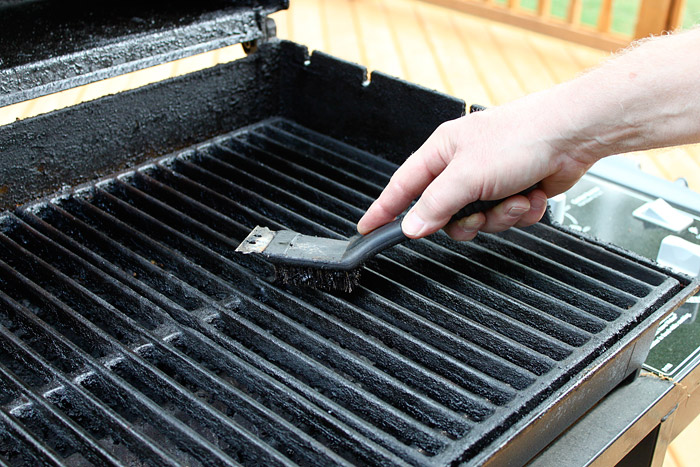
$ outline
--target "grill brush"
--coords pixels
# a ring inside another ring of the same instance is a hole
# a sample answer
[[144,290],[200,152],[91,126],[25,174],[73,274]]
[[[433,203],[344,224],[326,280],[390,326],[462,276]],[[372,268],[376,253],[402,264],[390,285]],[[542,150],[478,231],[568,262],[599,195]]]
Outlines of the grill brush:
[[[357,235],[347,240],[343,240],[305,235],[289,230],[273,231],[265,227],[256,226],[240,244],[235,251],[245,254],[261,254],[274,268],[276,282],[287,284],[305,286],[323,290],[351,292],[359,283],[363,263],[384,250],[409,239],[403,233],[401,226],[402,216],[395,220],[380,227],[366,235]],[[483,212],[494,207],[504,201],[504,199],[487,201],[479,200],[464,207],[452,217],[451,221],[461,219],[477,212]],[[536,185],[518,193],[524,196],[534,189]]]

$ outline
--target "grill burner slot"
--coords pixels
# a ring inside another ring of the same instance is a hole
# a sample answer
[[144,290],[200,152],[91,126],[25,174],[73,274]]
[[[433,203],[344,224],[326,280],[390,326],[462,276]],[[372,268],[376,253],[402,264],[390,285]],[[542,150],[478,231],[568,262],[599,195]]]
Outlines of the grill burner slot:
[[282,119],[274,119],[231,133],[77,192],[7,213],[0,220],[0,456],[11,463],[102,463],[308,465],[381,464],[444,465],[479,451],[570,380],[614,342],[681,289],[680,283],[659,271],[544,224],[496,235],[481,235],[472,243],[456,244],[442,235],[401,245],[368,263],[359,291],[350,295],[278,287],[265,281],[266,265],[234,253],[237,243],[257,224],[338,238],[353,235],[355,222],[384,186],[396,167],[387,161]]

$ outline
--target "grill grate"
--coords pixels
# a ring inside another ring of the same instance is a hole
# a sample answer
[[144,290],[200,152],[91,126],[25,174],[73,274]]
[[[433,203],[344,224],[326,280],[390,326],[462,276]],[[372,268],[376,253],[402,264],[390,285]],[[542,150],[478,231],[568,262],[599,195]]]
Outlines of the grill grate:
[[276,287],[262,279],[269,271],[258,259],[234,254],[238,242],[257,224],[340,238],[354,234],[354,222],[380,192],[396,167],[389,162],[282,119],[273,119],[219,138],[77,192],[8,213],[0,220],[0,453],[8,463],[89,464],[238,465],[446,464],[479,451],[573,377],[613,342],[680,289],[678,280],[546,225],[479,237],[468,244],[455,244],[442,235],[397,246],[369,263],[357,294],[347,295]]

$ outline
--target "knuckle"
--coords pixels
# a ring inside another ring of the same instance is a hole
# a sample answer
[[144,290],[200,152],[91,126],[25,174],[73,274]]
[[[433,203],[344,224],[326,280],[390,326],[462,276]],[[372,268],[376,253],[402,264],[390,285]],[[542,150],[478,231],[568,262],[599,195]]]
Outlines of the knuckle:
[[448,121],[446,121],[439,124],[435,131],[435,134],[441,137],[443,137],[450,133],[455,123],[451,120]]
[[390,217],[394,215],[392,210],[391,205],[387,204],[384,200],[379,199],[373,204],[372,209],[374,210],[382,216],[386,216]]
[[398,196],[400,198],[413,198],[414,196],[406,184],[404,177],[395,174],[390,181],[391,186],[393,190]]
[[520,219],[510,219],[506,217],[502,216],[489,216],[483,230],[490,233],[495,233],[504,231],[514,226]]

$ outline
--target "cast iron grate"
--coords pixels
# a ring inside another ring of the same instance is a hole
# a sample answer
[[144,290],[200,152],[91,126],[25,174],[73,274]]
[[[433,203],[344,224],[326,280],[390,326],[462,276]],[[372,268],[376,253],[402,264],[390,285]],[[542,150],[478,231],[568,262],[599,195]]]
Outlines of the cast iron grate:
[[448,464],[460,457],[473,455],[579,372],[614,341],[677,292],[680,284],[662,273],[546,225],[480,237],[469,244],[455,244],[442,235],[393,248],[367,265],[359,291],[350,295],[278,287],[265,281],[266,265],[233,253],[238,243],[256,224],[336,237],[353,235],[355,221],[388,181],[394,164],[280,118],[231,133],[76,192],[7,213],[0,221],[0,453],[4,462],[32,464],[243,465]]

